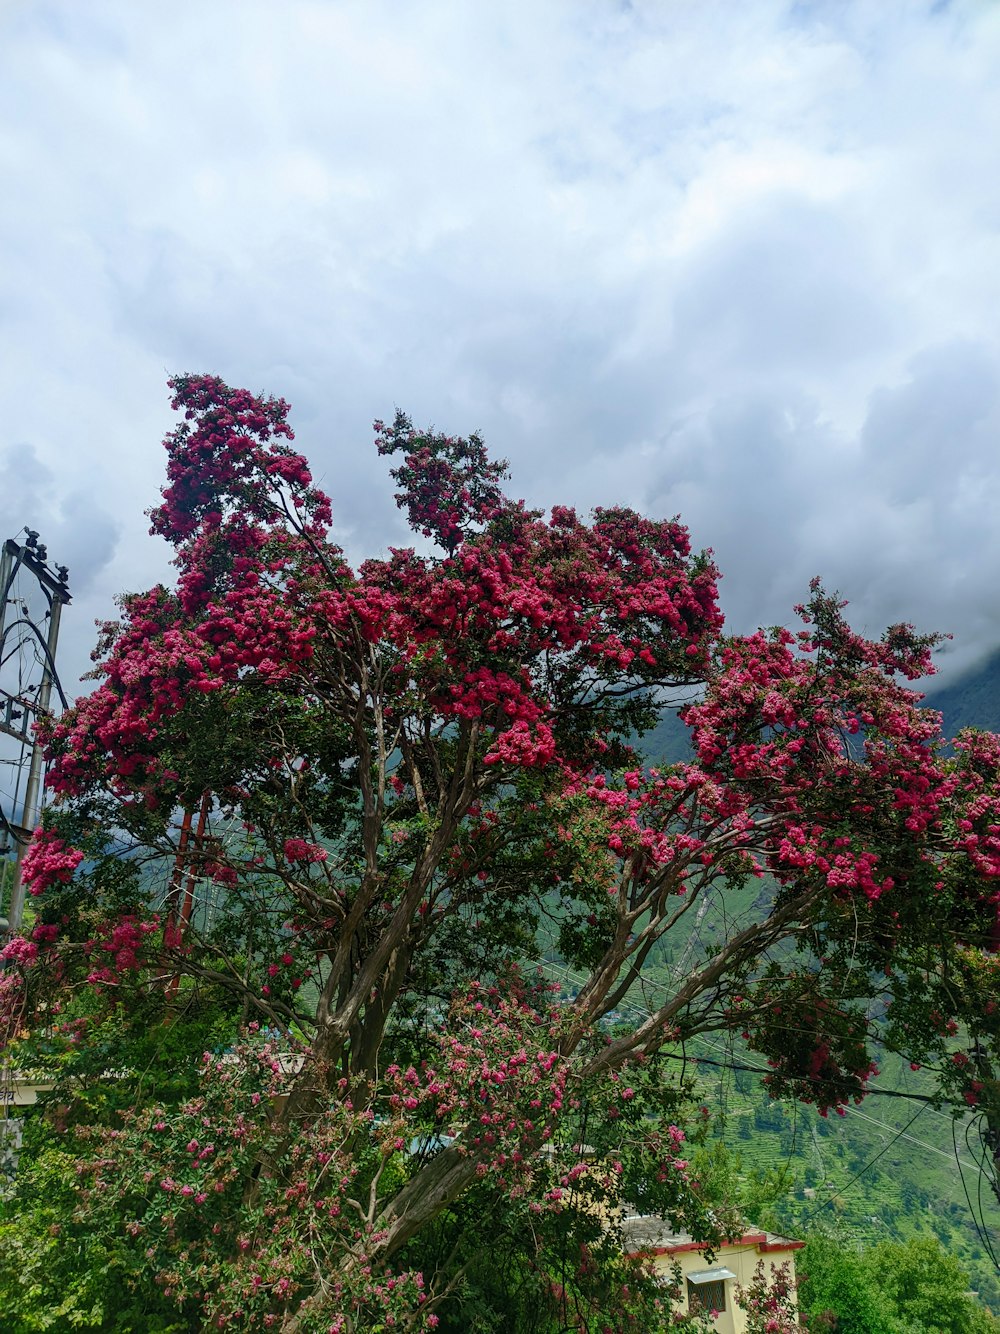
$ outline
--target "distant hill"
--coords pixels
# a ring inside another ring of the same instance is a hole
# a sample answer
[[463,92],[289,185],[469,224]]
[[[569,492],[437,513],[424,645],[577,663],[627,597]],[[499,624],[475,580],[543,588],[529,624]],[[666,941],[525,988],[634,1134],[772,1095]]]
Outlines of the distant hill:
[[989,730],[1000,731],[1000,649],[950,684],[938,689],[927,689],[926,705],[942,712],[944,732],[948,736],[953,736],[964,727],[973,726]]
[[678,719],[676,708],[666,708],[656,726],[636,743],[640,753],[651,765],[674,764],[691,759],[690,734],[688,728]]

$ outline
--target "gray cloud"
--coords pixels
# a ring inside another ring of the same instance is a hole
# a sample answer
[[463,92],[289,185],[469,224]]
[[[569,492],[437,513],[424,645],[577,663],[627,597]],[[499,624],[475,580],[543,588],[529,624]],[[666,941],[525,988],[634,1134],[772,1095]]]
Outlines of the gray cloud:
[[4,538],[18,538],[25,526],[39,532],[50,553],[50,564],[59,563],[71,567],[74,591],[84,596],[90,591],[115,554],[120,525],[104,510],[96,497],[79,490],[62,492],[54,475],[40,460],[33,446],[23,444],[0,457],[0,529]]
[[504,7],[310,0],[139,7],[122,0],[7,4],[0,14],[0,166],[7,189],[0,213],[0,402],[6,427],[1,517],[18,528],[40,504],[51,550],[74,568],[73,662],[116,591],[162,578],[167,551],[147,537],[143,512],[156,498],[169,419],[163,382],[173,370],[207,370],[292,400],[300,443],[331,493],[346,545],[355,559],[404,536],[369,424],[398,405],[445,430],[479,429],[514,464],[514,490],[535,502],[633,503],[686,517],[696,542],[716,547],[733,624],[780,621],[815,572],[842,588],[867,626],[903,617],[955,630],[957,659],[997,643],[996,513],[1000,178],[993,162],[1000,123],[1000,13],[974,2],[888,6],[757,0],[742,6],[518,0]]
[[[58,667],[67,693],[72,696],[81,673],[88,669],[94,617],[110,615],[108,576],[117,551],[123,526],[104,509],[98,493],[78,489],[64,490],[55,474],[39,458],[34,446],[23,444],[0,455],[0,542],[9,537],[22,541],[25,527],[36,530],[47,549],[49,567],[68,566],[72,603],[65,615],[61,632]],[[35,585],[27,576],[18,587],[23,596],[31,596]],[[45,607],[37,598],[31,614],[41,617]]]

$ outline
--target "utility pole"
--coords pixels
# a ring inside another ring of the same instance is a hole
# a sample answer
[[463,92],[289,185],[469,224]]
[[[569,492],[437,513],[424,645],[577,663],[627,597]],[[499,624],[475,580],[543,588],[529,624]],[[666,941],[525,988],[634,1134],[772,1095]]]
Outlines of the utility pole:
[[[41,677],[36,688],[14,694],[0,687],[0,731],[30,747],[30,759],[19,823],[15,824],[3,819],[0,840],[8,833],[13,834],[17,850],[7,928],[10,936],[18,932],[23,916],[25,893],[21,878],[21,866],[24,854],[41,813],[43,753],[33,731],[33,723],[49,712],[53,684],[57,690],[61,704],[66,707],[67,701],[56,671],[55,662],[62,608],[69,603],[68,572],[65,566],[56,566],[54,571],[47,565],[47,551],[34,530],[27,529],[23,544],[14,539],[6,539],[0,557],[0,668],[10,656],[5,649],[7,638],[18,632],[18,644],[34,641],[34,648],[41,651]],[[9,594],[21,569],[34,577],[47,605],[45,630],[32,618],[26,605],[22,604],[20,613],[7,623],[8,606],[13,605]]]

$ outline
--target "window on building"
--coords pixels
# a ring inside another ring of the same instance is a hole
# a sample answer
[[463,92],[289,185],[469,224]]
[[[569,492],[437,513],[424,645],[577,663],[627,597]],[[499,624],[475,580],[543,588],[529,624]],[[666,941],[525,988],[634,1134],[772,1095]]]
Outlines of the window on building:
[[715,1311],[722,1312],[726,1310],[726,1301],[725,1284],[723,1280],[719,1280],[694,1284],[689,1280],[687,1285],[689,1310],[693,1312],[698,1311]]

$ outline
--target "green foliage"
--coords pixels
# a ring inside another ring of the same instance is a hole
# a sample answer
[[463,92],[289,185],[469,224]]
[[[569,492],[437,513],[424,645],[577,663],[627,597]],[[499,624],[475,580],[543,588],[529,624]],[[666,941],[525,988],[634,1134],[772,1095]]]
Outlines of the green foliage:
[[12,887],[14,872],[14,862],[3,856],[0,860],[0,915],[6,915],[6,909],[8,905],[10,892]]
[[969,1290],[969,1277],[959,1262],[931,1238],[915,1239],[905,1243],[884,1242],[858,1254],[840,1237],[826,1233],[812,1236],[799,1256],[798,1271],[803,1280],[800,1289],[800,1307],[809,1318],[811,1330],[831,1328],[838,1334],[998,1334],[1000,1323],[979,1306]]
[[830,1236],[819,1235],[812,1238],[798,1256],[796,1268],[801,1280],[799,1291],[800,1308],[812,1329],[832,1328],[839,1334],[900,1334],[892,1313],[878,1286],[873,1286],[861,1259],[840,1240]]
[[[789,1236],[806,1237],[816,1226],[836,1226],[854,1246],[872,1247],[885,1240],[937,1239],[966,1269],[983,1305],[1000,1312],[1000,1289],[996,1271],[973,1222],[979,1217],[987,1235],[999,1235],[1000,1211],[987,1189],[977,1192],[971,1152],[964,1142],[965,1127],[931,1106],[902,1097],[873,1097],[860,1109],[823,1119],[810,1110],[772,1100],[757,1080],[747,1093],[737,1093],[730,1075],[713,1069],[712,1082],[703,1083],[702,1098],[713,1106],[726,1107],[729,1119],[714,1132],[742,1159],[743,1171],[767,1172],[784,1167],[796,1187],[774,1201],[771,1227]],[[887,1054],[876,1087],[923,1097],[931,1089],[930,1079],[923,1070],[914,1072],[898,1058]],[[957,1133],[961,1170],[956,1163],[953,1130]]]
[[54,1036],[48,1028],[35,1030],[10,1048],[10,1060],[19,1068],[57,1079],[63,1111],[59,1119],[62,1124],[101,1124],[150,1097],[165,1105],[176,1105],[197,1087],[197,1060],[205,1050],[220,1049],[232,1041],[238,1020],[218,1000],[189,982],[171,999],[165,995],[167,978],[154,988],[123,986],[118,1005],[96,1004],[93,993],[78,994],[61,1012],[60,1034]]
[[989,1329],[1000,1330],[1000,1324],[976,1309],[970,1296],[968,1276],[956,1259],[946,1253],[938,1243],[930,1239],[917,1239],[904,1244],[885,1242],[864,1254],[864,1269],[871,1287],[879,1290],[893,1311],[901,1331],[924,1331],[928,1334],[974,1334],[987,1320]]
[[604,1227],[598,1214],[572,1204],[561,1212],[539,1216],[526,1206],[519,1209],[483,1209],[484,1199],[475,1196],[463,1202],[451,1217],[440,1220],[424,1244],[456,1246],[455,1259],[465,1270],[456,1301],[443,1309],[437,1334],[557,1334],[564,1330],[612,1331],[607,1312],[615,1311],[613,1334],[633,1331],[640,1334],[706,1334],[713,1327],[707,1318],[684,1314],[683,1286],[677,1275],[669,1285],[624,1255],[617,1235]]
[[205,1049],[227,1044],[235,1026],[231,1015],[188,982],[169,1003],[163,987],[124,987],[118,1006],[96,1005],[92,993],[81,993],[63,1008],[61,1036],[41,1028],[10,1047],[8,1055],[17,1068],[57,1081],[57,1091],[26,1111],[18,1174],[13,1189],[0,1207],[0,1328],[7,1334],[32,1334],[36,1331],[93,1330],[117,1334],[178,1334],[201,1327],[194,1317],[187,1318],[129,1258],[121,1228],[98,1229],[78,1218],[78,1156],[84,1148],[79,1136],[96,1126],[118,1125],[121,1115],[151,1096],[174,1108],[197,1088],[197,1059]]
[[180,1317],[173,1303],[165,1301],[155,1285],[139,1283],[123,1262],[122,1248],[113,1232],[99,1232],[76,1220],[74,1186],[76,1175],[75,1160],[66,1143],[40,1115],[27,1119],[16,1193],[0,1207],[0,1309],[4,1334],[33,1334],[37,1331],[93,1330],[113,1334],[183,1334],[197,1326]]
[[741,1155],[729,1148],[723,1140],[715,1141],[697,1149],[691,1160],[691,1170],[708,1205],[733,1210],[757,1227],[780,1231],[780,1221],[774,1206],[785,1199],[794,1186],[794,1175],[787,1161],[779,1163],[775,1166],[746,1166]]

